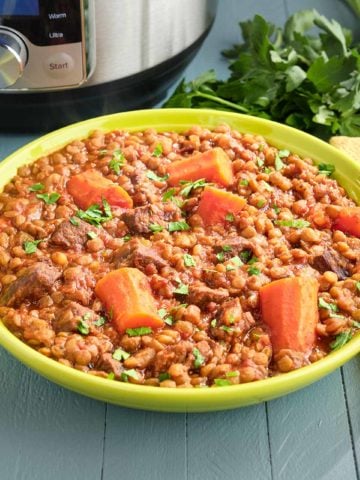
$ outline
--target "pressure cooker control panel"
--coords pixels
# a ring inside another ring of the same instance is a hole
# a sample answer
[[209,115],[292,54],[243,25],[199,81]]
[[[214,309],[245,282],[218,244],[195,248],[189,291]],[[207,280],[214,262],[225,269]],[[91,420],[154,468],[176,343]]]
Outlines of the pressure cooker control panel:
[[91,57],[89,53],[89,45],[87,44],[89,15],[87,0],[0,0],[0,92],[28,90],[43,90],[75,87],[83,83],[87,78],[91,69]]

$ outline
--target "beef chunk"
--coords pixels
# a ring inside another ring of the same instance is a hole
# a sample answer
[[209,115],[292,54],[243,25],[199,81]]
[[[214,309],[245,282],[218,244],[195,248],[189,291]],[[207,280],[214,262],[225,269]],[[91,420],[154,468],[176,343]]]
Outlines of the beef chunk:
[[125,244],[116,251],[114,258],[114,263],[116,268],[125,267],[134,267],[143,271],[147,265],[154,265],[158,269],[165,267],[167,263],[159,254],[154,247],[148,246],[136,238],[134,238]]
[[346,268],[346,260],[339,254],[335,250],[329,249],[325,249],[321,255],[314,257],[312,262],[312,266],[321,273],[323,273],[326,271],[332,271],[337,274],[339,280],[343,280],[349,276],[349,273]]
[[19,278],[9,285],[0,297],[0,305],[3,306],[14,307],[19,306],[24,300],[35,301],[39,299],[51,290],[56,280],[61,276],[61,272],[55,268],[45,263],[39,262],[29,267],[23,272]]
[[85,244],[89,238],[88,233],[91,232],[97,233],[99,229],[77,218],[76,219],[78,225],[73,225],[70,221],[66,220],[59,224],[53,233],[50,239],[50,243],[57,246],[61,247],[65,249],[69,249],[80,250]]
[[229,292],[225,289],[222,288],[212,289],[204,285],[191,285],[189,288],[189,293],[188,297],[189,303],[197,305],[201,307],[205,306],[209,302],[221,303],[229,297]]
[[166,227],[168,221],[177,221],[181,219],[181,210],[175,205],[170,203],[168,204],[152,204],[127,210],[122,214],[121,218],[125,223],[132,234],[142,234],[151,232],[150,225],[154,224]]
[[92,310],[83,306],[76,302],[72,301],[59,311],[53,323],[54,328],[56,332],[74,332],[78,331],[79,320],[83,319],[89,324],[95,321],[99,316]]
[[100,357],[100,358],[96,365],[96,368],[110,373],[114,373],[116,379],[120,379],[123,371],[124,370],[120,361],[116,360],[113,358],[111,353],[103,353]]
[[[216,253],[222,252],[226,261],[231,257],[239,255],[241,252],[245,251],[249,252],[249,258],[254,254],[254,246],[249,240],[242,237],[236,236],[238,237],[226,237],[221,240],[215,244],[214,249]],[[224,251],[223,247],[230,247]]]

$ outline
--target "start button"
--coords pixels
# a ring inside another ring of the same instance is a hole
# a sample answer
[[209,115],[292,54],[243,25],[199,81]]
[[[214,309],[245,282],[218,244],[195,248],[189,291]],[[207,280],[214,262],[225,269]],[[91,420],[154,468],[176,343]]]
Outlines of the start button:
[[54,54],[47,58],[44,62],[44,67],[47,73],[53,77],[60,78],[65,77],[71,73],[74,67],[74,61],[72,57],[68,54],[63,52],[58,53]]

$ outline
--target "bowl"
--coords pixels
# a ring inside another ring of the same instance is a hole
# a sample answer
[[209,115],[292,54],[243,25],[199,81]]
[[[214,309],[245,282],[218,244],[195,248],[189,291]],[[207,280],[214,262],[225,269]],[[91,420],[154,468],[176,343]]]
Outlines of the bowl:
[[[17,359],[43,376],[59,385],[92,398],[131,408],[169,412],[202,412],[237,408],[270,400],[295,391],[318,380],[341,366],[360,351],[360,335],[356,334],[345,346],[313,364],[288,373],[251,383],[215,388],[175,389],[144,386],[118,382],[89,375],[61,364],[40,354],[14,336],[0,320],[0,344]],[[238,131],[263,135],[268,142],[281,149],[287,149],[300,155],[310,157],[316,162],[324,162],[336,165],[335,177],[357,203],[360,203],[360,166],[353,160],[323,141],[295,129],[271,121],[239,114],[209,110],[183,109],[170,109],[158,110],[154,109],[103,116],[71,125],[43,136],[18,150],[0,163],[0,189],[15,175],[18,167],[33,162],[38,158],[57,150],[73,140],[86,137],[97,128],[106,131],[117,129],[136,131],[152,128],[159,130],[183,131],[196,124],[206,127],[213,127],[225,122]]]

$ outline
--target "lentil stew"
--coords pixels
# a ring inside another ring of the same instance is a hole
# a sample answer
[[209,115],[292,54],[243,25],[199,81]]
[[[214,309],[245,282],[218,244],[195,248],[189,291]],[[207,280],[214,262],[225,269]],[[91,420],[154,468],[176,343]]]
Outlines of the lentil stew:
[[[0,196],[0,314],[8,328],[20,339],[44,355],[89,374],[124,382],[165,387],[190,387],[223,386],[249,382],[284,373],[314,362],[346,343],[360,326],[360,273],[357,260],[360,242],[356,228],[358,211],[354,203],[332,177],[334,168],[326,164],[314,165],[311,160],[271,146],[261,137],[237,132],[225,124],[211,130],[195,126],[184,133],[147,131],[138,132],[114,131],[107,133],[96,131],[87,139],[76,141],[28,166],[22,166]],[[102,179],[101,190],[88,187],[91,182],[72,184],[85,172],[93,172]],[[199,168],[189,174],[182,161],[200,158]],[[124,277],[137,288],[112,289],[124,284]],[[303,283],[312,284],[312,296],[305,293]],[[303,303],[312,314],[300,315]],[[183,172],[174,181],[177,164]]]

